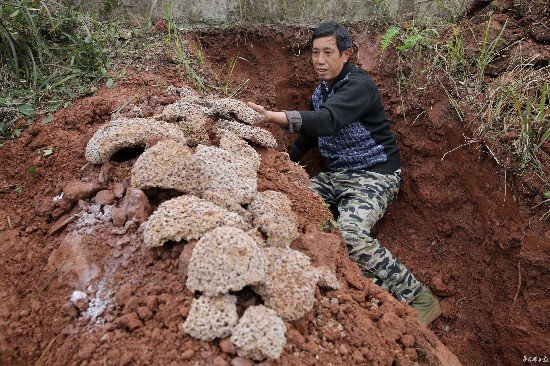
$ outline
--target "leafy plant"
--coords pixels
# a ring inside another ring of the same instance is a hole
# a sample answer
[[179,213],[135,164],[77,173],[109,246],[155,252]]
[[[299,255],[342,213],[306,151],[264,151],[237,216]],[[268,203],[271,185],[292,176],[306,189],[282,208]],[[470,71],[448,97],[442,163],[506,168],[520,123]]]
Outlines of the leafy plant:
[[393,42],[401,30],[401,27],[396,26],[392,26],[385,32],[381,39],[380,48],[381,51],[385,51]]
[[404,52],[410,50],[417,52],[421,52],[423,47],[430,45],[438,35],[437,29],[431,28],[423,28],[416,26],[414,21],[409,25],[402,28],[398,26],[392,26],[386,31],[382,37],[380,47],[381,51],[384,51],[395,42],[397,44],[396,49],[400,52]]

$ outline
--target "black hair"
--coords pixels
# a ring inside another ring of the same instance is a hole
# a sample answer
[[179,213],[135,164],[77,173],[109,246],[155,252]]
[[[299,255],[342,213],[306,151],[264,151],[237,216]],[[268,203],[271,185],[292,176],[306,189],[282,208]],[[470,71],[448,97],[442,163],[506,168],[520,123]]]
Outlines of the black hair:
[[350,34],[346,27],[334,21],[330,21],[321,24],[315,29],[312,35],[311,40],[311,46],[314,40],[318,38],[330,36],[334,36],[336,39],[337,46],[341,56],[344,51],[353,47],[353,45]]

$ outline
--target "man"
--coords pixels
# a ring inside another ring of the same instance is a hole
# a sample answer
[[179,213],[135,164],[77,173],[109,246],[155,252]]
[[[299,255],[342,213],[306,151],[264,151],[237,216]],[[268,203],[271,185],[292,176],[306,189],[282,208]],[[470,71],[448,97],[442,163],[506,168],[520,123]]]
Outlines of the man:
[[398,300],[406,302],[419,311],[419,320],[427,325],[440,315],[441,309],[437,299],[428,289],[376,239],[370,236],[371,229],[383,215],[388,205],[397,195],[401,181],[401,166],[396,138],[390,130],[378,88],[366,73],[347,61],[352,53],[352,41],[347,28],[335,22],[326,22],[316,28],[311,38],[312,50],[312,64],[321,82],[312,95],[310,111],[269,111],[253,102],[248,105],[262,115],[263,121],[275,123],[301,135],[289,149],[290,158],[296,162],[312,147],[318,146],[321,153],[327,160],[330,170],[312,178],[312,186],[328,204],[338,212],[338,225],[351,259],[358,263],[364,275],[394,294]]

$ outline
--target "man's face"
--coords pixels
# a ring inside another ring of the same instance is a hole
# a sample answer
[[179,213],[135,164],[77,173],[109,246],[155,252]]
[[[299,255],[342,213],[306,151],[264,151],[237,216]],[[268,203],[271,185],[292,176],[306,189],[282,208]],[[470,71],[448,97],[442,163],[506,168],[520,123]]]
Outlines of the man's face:
[[328,36],[326,37],[317,38],[313,41],[312,54],[312,60],[313,66],[320,80],[331,81],[335,79],[339,74],[347,61],[351,53],[351,49],[346,50],[340,54],[337,44],[335,36]]

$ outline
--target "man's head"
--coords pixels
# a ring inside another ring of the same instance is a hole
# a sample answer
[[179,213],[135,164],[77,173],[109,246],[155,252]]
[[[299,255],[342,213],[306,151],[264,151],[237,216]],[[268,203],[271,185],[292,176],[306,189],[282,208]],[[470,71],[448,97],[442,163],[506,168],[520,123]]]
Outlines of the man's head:
[[316,72],[320,80],[333,81],[341,71],[344,65],[352,54],[352,43],[350,35],[347,29],[340,24],[333,21],[323,23],[316,28],[311,38],[312,48],[312,62]]

